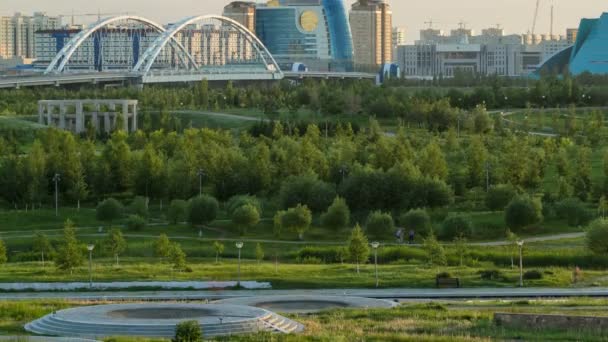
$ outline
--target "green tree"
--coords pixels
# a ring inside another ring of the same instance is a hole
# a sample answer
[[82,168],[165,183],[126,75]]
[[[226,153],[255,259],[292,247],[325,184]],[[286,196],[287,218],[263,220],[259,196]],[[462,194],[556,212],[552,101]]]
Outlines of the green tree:
[[321,216],[321,222],[324,227],[337,231],[342,229],[348,226],[350,222],[350,210],[345,200],[340,197],[336,197],[333,203],[328,209],[326,213]]
[[115,228],[109,231],[104,242],[104,246],[112,255],[115,259],[116,263],[116,266],[119,266],[119,255],[123,253],[127,248],[127,243],[123,235],[121,229]]
[[586,225],[590,221],[591,217],[590,213],[587,210],[584,203],[580,199],[576,198],[567,198],[557,203],[556,207],[556,211],[558,218],[565,220],[569,226],[574,227]]
[[505,221],[508,227],[513,230],[521,229],[537,223],[541,222],[543,218],[542,211],[542,205],[540,200],[533,198],[528,195],[522,195],[516,197],[510,202],[505,211]]
[[7,258],[7,249],[5,244],[3,240],[0,239],[0,265],[7,263],[8,259]]
[[123,208],[121,203],[116,200],[111,198],[105,200],[98,205],[96,209],[96,219],[103,222],[106,222],[110,228],[112,226],[112,222],[120,218],[122,215]]
[[511,230],[507,229],[506,234],[507,241],[508,243],[506,247],[510,255],[511,263],[511,268],[515,267],[514,261],[515,255],[517,252],[519,247],[518,245],[519,237],[514,233]]
[[468,254],[469,250],[469,248],[467,244],[467,238],[461,235],[454,239],[454,249],[456,253],[459,258],[459,263],[460,267],[464,267],[464,261],[466,258]]
[[179,243],[171,243],[169,251],[169,255],[168,257],[171,264],[174,270],[180,271],[185,270],[186,266],[186,254],[182,249]]
[[134,198],[134,199],[129,206],[129,213],[136,215],[142,218],[147,219],[149,216],[148,203],[148,199],[144,197],[138,196]]
[[51,254],[54,250],[51,243],[46,234],[40,232],[36,232],[35,235],[32,248],[34,253],[41,255],[41,261],[44,268],[45,265],[45,254],[49,258]]
[[63,233],[63,241],[58,251],[57,257],[55,261],[59,269],[70,272],[72,274],[74,269],[82,265],[84,261],[83,253],[83,249],[76,236],[76,229],[72,221],[68,220],[65,223]]
[[469,216],[452,214],[447,217],[444,221],[442,225],[442,229],[440,231],[439,237],[444,240],[451,240],[457,237],[465,237],[463,238],[471,237],[473,233],[473,225]]
[[35,203],[40,203],[48,191],[48,182],[46,176],[47,167],[46,154],[39,140],[35,140],[24,162],[26,176],[29,180],[27,186],[27,199],[29,203],[31,203],[33,208]]
[[302,240],[304,236],[304,234],[309,228],[312,222],[312,214],[310,210],[306,205],[298,205],[294,208],[291,208],[282,214],[280,221],[281,223],[281,227],[285,229],[295,231],[298,235],[299,239]]
[[167,235],[163,233],[159,235],[159,237],[155,243],[154,246],[155,255],[160,258],[161,262],[170,255],[171,243]]
[[169,207],[167,216],[170,223],[175,224],[186,221],[188,214],[188,205],[187,201],[181,200],[172,200]]
[[198,321],[186,321],[179,323],[176,327],[175,336],[172,342],[203,342],[203,334],[202,329]]
[[243,195],[235,196],[230,198],[226,204],[226,211],[228,215],[232,216],[235,211],[239,208],[245,205],[250,205],[255,207],[259,214],[262,212],[262,206],[259,200],[255,196]]
[[432,178],[436,178],[440,180],[446,180],[448,173],[448,166],[443,153],[438,143],[433,140],[423,149],[419,158],[418,166],[423,175]]
[[217,241],[215,241],[213,245],[216,255],[216,264],[219,263],[219,257],[223,254],[225,247],[221,242]]
[[368,240],[360,226],[357,224],[354,228],[349,239],[348,244],[348,249],[351,260],[356,263],[357,274],[361,273],[360,272],[360,263],[364,263],[368,260],[370,252],[369,244]]
[[366,227],[367,233],[375,238],[382,238],[390,235],[394,233],[395,229],[394,221],[390,213],[384,213],[380,211],[376,211],[369,214],[366,223]]
[[145,229],[147,225],[147,223],[145,219],[138,215],[130,215],[127,219],[126,225],[129,231],[141,231]]
[[261,244],[257,242],[255,252],[257,262],[259,265],[262,260],[263,262],[264,256],[264,251]]
[[595,254],[599,256],[603,256],[608,255],[608,220],[602,219],[598,219],[590,224],[586,234],[586,244],[589,250]]
[[431,232],[432,228],[431,220],[429,215],[425,209],[412,209],[400,217],[399,221],[407,231],[414,231],[418,235],[425,237]]
[[481,137],[479,136],[472,136],[467,153],[467,166],[469,177],[469,184],[473,187],[485,187],[486,183],[486,170],[488,159],[488,153]]
[[202,235],[202,226],[206,225],[215,220],[217,216],[219,209],[219,203],[215,198],[208,195],[201,195],[190,200],[189,212],[188,217],[188,222],[194,226],[199,226],[199,235]]
[[428,260],[431,265],[436,265],[443,266],[447,265],[447,259],[444,248],[439,243],[433,232],[430,233],[428,237],[424,240],[423,247],[427,255]]
[[505,208],[516,195],[516,190],[510,185],[498,185],[491,187],[486,195],[485,202],[487,208],[493,211],[497,211],[504,210]]
[[258,212],[257,208],[249,204],[247,204],[240,207],[235,210],[232,216],[232,221],[238,228],[241,235],[245,235],[248,230],[258,224],[260,220],[260,215]]

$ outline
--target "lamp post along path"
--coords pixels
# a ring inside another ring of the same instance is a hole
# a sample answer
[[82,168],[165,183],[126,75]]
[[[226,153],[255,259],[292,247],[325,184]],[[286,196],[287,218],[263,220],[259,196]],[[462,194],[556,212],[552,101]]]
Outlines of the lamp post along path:
[[521,240],[517,242],[517,244],[519,248],[519,253],[520,279],[519,286],[522,287],[524,286],[523,279],[523,250],[524,242],[525,241]]
[[239,241],[235,244],[238,250],[238,272],[237,283],[237,287],[240,287],[241,281],[241,250],[243,247],[244,243]]
[[376,288],[379,287],[379,283],[378,266],[378,249],[380,245],[380,243],[378,242],[372,242],[371,245],[374,250],[374,254],[375,272],[376,284]]
[[89,287],[92,288],[93,286],[92,267],[92,253],[93,251],[95,246],[92,244],[88,245],[87,244],[87,249],[89,252]]

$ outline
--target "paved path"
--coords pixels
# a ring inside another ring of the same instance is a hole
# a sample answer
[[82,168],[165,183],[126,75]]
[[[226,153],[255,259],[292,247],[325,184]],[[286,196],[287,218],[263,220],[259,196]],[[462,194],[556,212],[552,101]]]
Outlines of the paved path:
[[571,297],[608,297],[608,287],[594,287],[592,288],[475,288],[453,289],[333,289],[307,290],[250,290],[186,291],[153,291],[131,292],[55,292],[33,293],[0,293],[0,300],[30,300],[53,299],[90,300],[144,300],[158,301],[189,300],[211,300],[244,297],[269,296],[339,296],[362,297],[384,299],[464,299],[487,298],[525,298],[558,297],[562,298]]

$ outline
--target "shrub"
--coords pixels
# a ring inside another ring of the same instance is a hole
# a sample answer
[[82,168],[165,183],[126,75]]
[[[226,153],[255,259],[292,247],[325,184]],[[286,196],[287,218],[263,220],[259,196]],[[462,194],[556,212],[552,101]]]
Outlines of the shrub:
[[514,187],[510,185],[498,185],[491,188],[486,195],[485,202],[489,210],[496,211],[504,210],[505,208],[516,195],[516,191]]
[[535,270],[529,270],[531,271],[526,271],[523,276],[524,279],[527,280],[539,280],[543,278],[543,276],[542,272]]
[[137,215],[130,215],[127,220],[127,221],[126,225],[128,230],[135,231],[139,231],[144,230],[147,224],[145,219]]
[[556,205],[556,211],[558,218],[566,220],[569,226],[574,227],[587,224],[590,219],[590,215],[586,209],[584,204],[580,199],[576,198],[569,198],[563,200]]
[[188,218],[189,223],[196,225],[204,225],[209,223],[213,221],[216,217],[219,209],[219,205],[217,200],[213,197],[207,195],[204,195],[193,198],[190,203]]
[[514,230],[521,229],[537,223],[541,222],[543,218],[542,213],[542,204],[538,199],[534,199],[527,195],[523,195],[516,197],[510,202],[505,211],[505,221],[508,227]]
[[186,321],[181,323],[176,326],[175,337],[172,342],[203,342],[203,335],[201,327],[197,321]]
[[233,211],[232,217],[232,222],[237,225],[240,233],[242,235],[246,234],[247,230],[253,227],[259,223],[260,219],[260,215],[256,207],[250,204],[246,204]]
[[385,213],[378,211],[370,213],[367,219],[366,226],[366,231],[372,236],[378,238],[385,237],[392,234],[395,229],[394,222],[392,217],[389,213]]
[[258,213],[262,213],[262,206],[260,202],[257,197],[248,195],[237,195],[239,196],[234,196],[230,198],[226,204],[226,211],[229,216],[232,216],[235,211],[239,208],[245,205],[251,205],[257,209]]
[[137,215],[143,218],[147,219],[149,214],[148,211],[148,200],[143,197],[139,196],[134,198],[130,205],[128,209],[130,214]]
[[603,219],[599,219],[591,223],[586,235],[586,242],[588,249],[592,251],[594,254],[603,256],[608,255],[608,220]]
[[441,272],[436,275],[437,280],[438,279],[443,279],[452,278],[452,274],[448,272]]
[[452,240],[457,237],[470,237],[473,232],[473,225],[469,217],[464,215],[450,215],[443,221],[442,228],[439,233],[439,237],[444,240]]
[[400,224],[408,231],[412,230],[422,237],[426,237],[431,232],[432,226],[430,217],[425,209],[413,209],[402,215],[399,219]]
[[339,230],[344,228],[349,225],[350,221],[350,210],[344,199],[340,197],[336,197],[334,201],[325,214],[322,215],[321,220],[322,226],[328,228],[335,230]]
[[478,275],[479,274],[481,279],[484,280],[502,280],[506,278],[504,274],[499,270],[482,270],[478,271]]
[[169,207],[168,212],[168,218],[171,224],[176,224],[187,220],[188,212],[188,203],[183,200],[172,200]]
[[121,203],[116,200],[112,198],[108,198],[99,204],[96,209],[96,219],[100,221],[108,222],[111,227],[113,221],[119,219],[122,215],[123,208]]
[[336,196],[335,187],[318,179],[313,173],[308,175],[294,176],[289,178],[283,182],[280,191],[280,200],[283,208],[289,208],[294,207],[300,204],[305,205],[314,212],[320,212],[328,208]]

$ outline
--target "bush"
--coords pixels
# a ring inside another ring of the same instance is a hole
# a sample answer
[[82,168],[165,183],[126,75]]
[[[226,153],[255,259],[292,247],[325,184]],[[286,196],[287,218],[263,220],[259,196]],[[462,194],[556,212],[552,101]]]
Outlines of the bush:
[[325,263],[340,263],[344,262],[348,260],[347,249],[344,247],[304,247],[297,252],[296,259],[299,260],[304,260],[309,258],[313,258],[321,260]]
[[305,205],[314,212],[321,212],[329,207],[336,196],[335,187],[318,179],[314,174],[291,177],[284,181],[280,190],[280,200],[283,208],[289,208],[294,207],[300,204]]
[[108,198],[99,204],[96,209],[96,219],[100,221],[108,222],[111,227],[112,222],[118,219],[122,216],[123,208],[122,204],[116,200],[112,198]]
[[344,199],[336,196],[333,203],[328,209],[326,213],[321,216],[321,222],[322,226],[331,229],[335,230],[339,230],[344,228],[349,225],[350,221],[350,210]]
[[543,276],[542,272],[535,270],[529,270],[531,271],[526,271],[523,276],[523,279],[526,280],[539,280],[543,278]]
[[399,219],[400,224],[408,231],[412,230],[422,237],[426,237],[431,232],[432,226],[430,217],[425,209],[415,209],[409,211],[401,216]]
[[457,237],[463,237],[468,238],[472,236],[473,230],[473,225],[469,217],[464,215],[449,215],[444,221],[441,229],[439,233],[439,238],[443,240],[452,240]]
[[141,231],[145,229],[147,224],[146,220],[143,218],[137,215],[130,215],[127,220],[127,221],[126,225],[128,230],[135,231]]
[[608,220],[603,219],[599,219],[591,223],[586,235],[586,242],[588,249],[592,251],[594,254],[604,256],[608,255]]
[[444,279],[453,278],[451,273],[447,272],[440,272],[442,273],[438,273],[436,276],[437,279]]
[[368,234],[374,237],[379,238],[385,237],[390,235],[394,233],[395,228],[394,223],[392,216],[388,213],[383,213],[379,211],[370,213],[367,219],[366,226],[366,230]]
[[537,223],[541,222],[543,218],[542,213],[542,204],[538,199],[534,199],[527,195],[524,195],[516,197],[510,202],[505,211],[505,222],[509,228],[515,231]]
[[504,274],[499,270],[482,270],[478,271],[478,275],[479,274],[481,279],[484,280],[502,280],[506,278]]
[[193,198],[190,203],[188,218],[189,223],[196,225],[204,225],[209,223],[213,221],[216,217],[219,209],[219,205],[217,200],[213,197],[207,195],[204,195]]
[[232,221],[238,228],[241,235],[246,234],[247,230],[253,227],[259,223],[260,219],[260,215],[256,207],[250,204],[246,204],[233,211],[232,217]]
[[588,223],[590,219],[590,215],[586,209],[584,204],[580,199],[576,198],[569,198],[563,200],[556,205],[556,211],[558,218],[566,220],[569,226],[574,227],[584,225]]
[[175,337],[172,342],[203,342],[203,335],[201,327],[197,321],[186,321],[181,323],[176,326]]
[[135,215],[142,217],[147,219],[149,215],[148,208],[148,201],[145,197],[137,196],[139,197],[135,197],[129,206],[129,213]]
[[168,212],[168,218],[171,224],[175,224],[186,221],[188,217],[188,203],[183,200],[172,200],[169,207]]
[[226,211],[229,216],[232,216],[235,211],[239,208],[245,205],[251,205],[257,209],[258,213],[262,214],[262,206],[260,201],[255,196],[245,195],[237,195],[239,196],[234,196],[230,198],[226,204]]
[[516,191],[514,187],[510,185],[498,185],[491,188],[486,195],[485,201],[486,205],[490,210],[495,211],[500,211],[505,209],[505,208],[516,195]]

